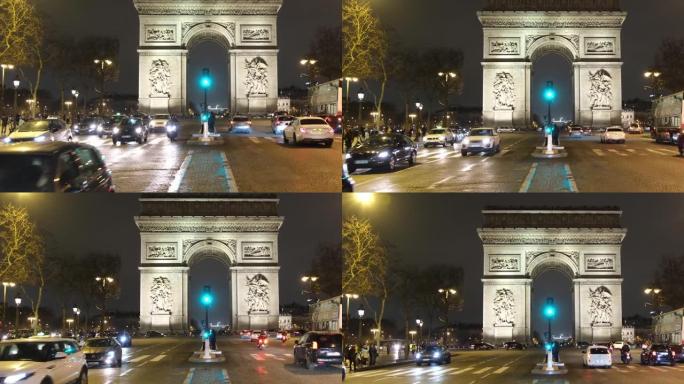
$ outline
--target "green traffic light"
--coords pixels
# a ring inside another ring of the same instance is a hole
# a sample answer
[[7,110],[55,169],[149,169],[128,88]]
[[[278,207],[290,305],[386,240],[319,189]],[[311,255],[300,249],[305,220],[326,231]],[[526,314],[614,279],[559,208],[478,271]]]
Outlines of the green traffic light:
[[554,89],[548,88],[550,89],[546,89],[544,93],[544,99],[547,101],[551,102],[555,100],[556,96],[556,92]]
[[205,89],[206,89],[210,88],[212,84],[212,80],[211,77],[204,75],[200,80],[200,86]]
[[210,306],[213,302],[213,296],[209,293],[204,293],[201,297],[201,303],[206,306]]
[[546,305],[544,308],[544,316],[548,318],[554,318],[556,314],[556,310],[555,306],[551,305]]

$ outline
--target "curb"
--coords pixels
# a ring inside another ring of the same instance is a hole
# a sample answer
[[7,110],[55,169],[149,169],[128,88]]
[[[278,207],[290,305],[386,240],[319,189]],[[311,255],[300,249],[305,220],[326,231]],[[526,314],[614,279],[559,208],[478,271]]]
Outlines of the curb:
[[374,370],[379,369],[396,366],[399,366],[408,365],[416,362],[412,359],[408,360],[398,360],[392,363],[381,364],[372,366],[368,366],[360,368],[356,370],[352,372],[347,373],[353,376],[353,372],[361,372]]

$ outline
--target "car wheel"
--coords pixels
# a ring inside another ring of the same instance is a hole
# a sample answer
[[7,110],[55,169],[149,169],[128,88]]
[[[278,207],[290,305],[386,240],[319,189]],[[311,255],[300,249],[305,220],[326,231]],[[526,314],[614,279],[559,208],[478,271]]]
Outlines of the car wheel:
[[285,131],[282,132],[283,138],[283,142],[284,144],[288,144],[289,142],[288,137],[287,139],[287,135]]
[[412,152],[410,156],[408,162],[410,167],[416,164],[417,160],[417,156],[416,152]]
[[122,368],[122,359],[120,359],[122,358],[118,359],[116,366],[120,368],[121,366]]
[[333,140],[329,140],[325,143],[325,147],[330,148],[331,148],[333,144]]
[[78,380],[75,382],[78,384],[87,384],[88,382],[88,376],[87,371],[85,368],[81,370]]
[[468,156],[468,152],[467,151],[463,151],[462,149],[461,153],[463,157],[467,157]]
[[142,137],[140,138],[137,140],[136,140],[138,144],[142,145],[144,142],[144,138]]
[[113,145],[116,146],[117,144],[117,140],[113,139],[112,138]]

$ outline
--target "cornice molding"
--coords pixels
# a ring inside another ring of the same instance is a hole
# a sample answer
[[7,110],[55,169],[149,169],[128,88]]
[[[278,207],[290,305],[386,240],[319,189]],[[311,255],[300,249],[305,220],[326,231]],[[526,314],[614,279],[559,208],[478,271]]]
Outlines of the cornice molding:
[[141,233],[229,233],[252,232],[278,232],[283,222],[283,218],[276,217],[258,218],[234,217],[137,217],[136,216],[135,221]]
[[237,16],[248,15],[277,15],[282,5],[282,0],[133,0],[134,5],[139,15],[173,15],[206,16],[233,15]]
[[478,229],[478,233],[482,241],[483,245],[564,245],[568,244],[577,245],[621,245],[626,233],[626,229],[570,229],[560,231],[556,228],[544,230],[534,229],[525,230],[517,229]]
[[517,12],[504,12],[482,11],[478,13],[478,17],[483,27],[488,28],[547,28],[551,29],[562,28],[621,28],[627,16],[626,12]]

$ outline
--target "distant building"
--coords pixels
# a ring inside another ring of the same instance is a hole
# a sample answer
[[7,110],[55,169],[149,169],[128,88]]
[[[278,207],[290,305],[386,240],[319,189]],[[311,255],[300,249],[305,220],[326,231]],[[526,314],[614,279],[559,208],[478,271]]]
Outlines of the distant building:
[[684,92],[680,92],[662,97],[655,102],[655,124],[657,127],[670,128],[684,128],[682,124],[682,117],[684,114]]
[[628,343],[633,344],[635,341],[635,329],[633,326],[629,326],[623,325],[622,330],[622,340]]
[[621,116],[622,126],[624,129],[628,128],[632,125],[631,124],[635,122],[635,111],[631,109],[624,109],[623,108]]
[[337,116],[342,114],[342,91],[341,80],[337,79],[324,83],[318,84],[309,88],[309,94],[310,114],[317,115],[330,115]]
[[339,331],[342,326],[342,300],[340,295],[329,299],[320,301],[310,305],[311,321],[311,329],[318,331]]
[[279,329],[288,331],[292,330],[292,315],[288,314],[281,314],[279,317]]
[[291,101],[290,97],[279,97],[277,101],[277,110],[279,111],[286,112],[290,113],[291,107]]
[[653,325],[654,339],[655,342],[674,344],[680,345],[684,343],[684,335],[683,331],[684,325],[684,308],[681,308],[655,316]]

